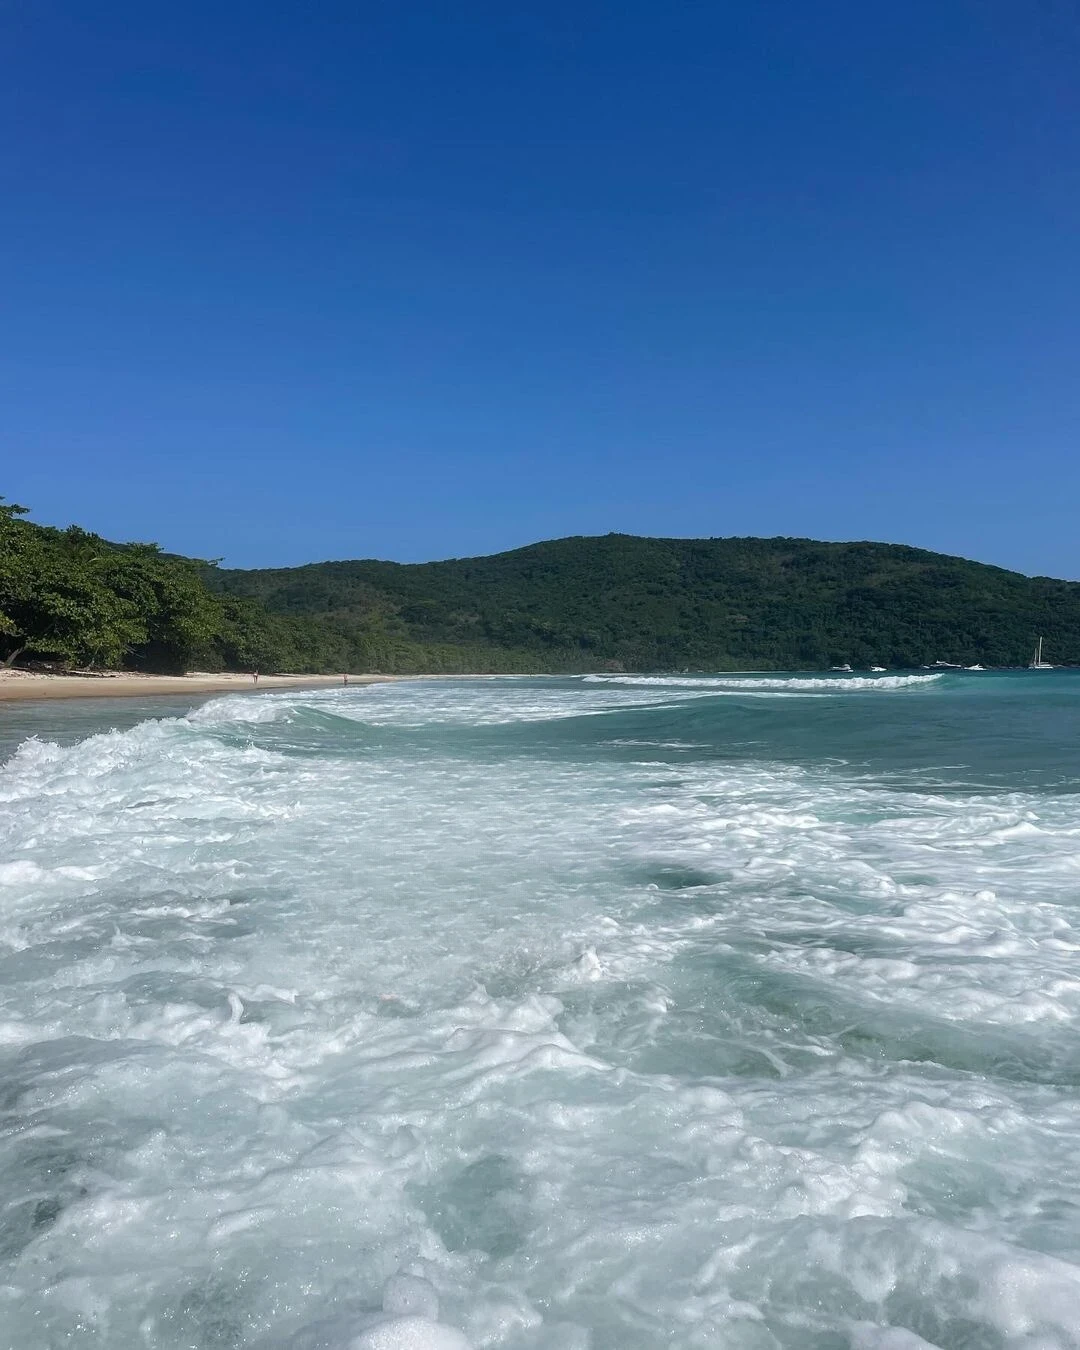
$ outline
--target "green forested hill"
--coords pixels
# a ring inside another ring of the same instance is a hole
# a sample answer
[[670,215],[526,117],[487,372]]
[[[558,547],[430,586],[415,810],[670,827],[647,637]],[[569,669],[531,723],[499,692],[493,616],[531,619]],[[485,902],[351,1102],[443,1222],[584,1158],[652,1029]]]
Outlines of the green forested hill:
[[471,670],[536,668],[528,656],[456,646],[416,645],[376,617],[370,623],[271,613],[256,600],[207,585],[215,568],[198,560],[165,554],[155,544],[116,544],[75,526],[60,530],[28,522],[24,508],[0,501],[0,665],[43,663],[59,667],[125,668],[159,672],[224,669],[311,672],[381,670]]
[[1012,666],[1028,661],[1037,634],[1045,634],[1049,660],[1080,664],[1080,583],[1028,577],[998,568],[903,546],[874,543],[835,544],[788,538],[654,539],[612,535],[559,539],[488,557],[409,565],[372,561],[323,563],[281,570],[215,571],[209,583],[227,595],[250,597],[279,615],[319,617],[395,641],[487,652],[513,654],[515,668],[585,669],[618,663],[629,669],[809,668],[841,664],[910,667],[937,660]]
[[561,539],[487,557],[411,565],[372,561],[324,563],[282,570],[237,571],[163,553],[150,544],[115,544],[74,526],[62,531],[30,523],[21,509],[0,502],[0,663],[32,660],[153,670],[210,669],[524,672],[603,669],[817,668],[833,665],[911,667],[938,660],[989,665],[1022,665],[1043,633],[1051,662],[1080,664],[1080,584],[1039,578],[900,546],[870,543],[833,544],[794,539],[652,539],[615,535]]

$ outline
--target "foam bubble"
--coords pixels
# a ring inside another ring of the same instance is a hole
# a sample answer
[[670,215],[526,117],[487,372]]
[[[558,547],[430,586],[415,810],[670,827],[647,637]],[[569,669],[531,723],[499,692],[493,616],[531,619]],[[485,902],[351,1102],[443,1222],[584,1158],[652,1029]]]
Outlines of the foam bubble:
[[348,1350],[470,1350],[468,1342],[458,1331],[421,1316],[410,1315],[389,1319],[365,1331],[350,1341]]

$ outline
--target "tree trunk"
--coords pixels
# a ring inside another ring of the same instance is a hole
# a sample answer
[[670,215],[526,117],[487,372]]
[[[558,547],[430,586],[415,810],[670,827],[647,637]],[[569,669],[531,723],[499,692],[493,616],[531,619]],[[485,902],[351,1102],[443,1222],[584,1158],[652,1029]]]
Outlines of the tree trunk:
[[27,649],[26,645],[17,648],[7,656],[0,660],[0,666],[6,669],[10,668],[18,657]]

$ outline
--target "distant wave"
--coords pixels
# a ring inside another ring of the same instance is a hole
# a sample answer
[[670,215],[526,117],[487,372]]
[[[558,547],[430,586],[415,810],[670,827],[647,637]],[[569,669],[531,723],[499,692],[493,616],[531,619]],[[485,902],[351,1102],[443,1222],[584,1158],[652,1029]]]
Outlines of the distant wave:
[[713,676],[689,677],[665,676],[589,675],[583,677],[585,682],[633,686],[678,687],[701,689],[762,691],[773,690],[792,692],[846,692],[869,690],[891,690],[924,686],[940,680],[943,675],[935,673],[927,675],[888,675],[880,677],[838,676],[829,678],[807,677],[757,677]]

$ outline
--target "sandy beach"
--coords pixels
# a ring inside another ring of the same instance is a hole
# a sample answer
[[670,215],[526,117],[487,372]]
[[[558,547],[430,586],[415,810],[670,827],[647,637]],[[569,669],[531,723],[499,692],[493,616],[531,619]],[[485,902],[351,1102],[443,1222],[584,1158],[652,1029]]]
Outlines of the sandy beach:
[[[148,675],[128,672],[72,674],[58,675],[17,670],[0,670],[0,701],[31,699],[64,699],[84,697],[137,697],[224,692],[257,692],[292,687],[317,687],[342,685],[341,675],[260,675],[257,685],[248,674],[195,672],[182,676]],[[349,675],[349,686],[389,681],[396,677],[377,675]]]

